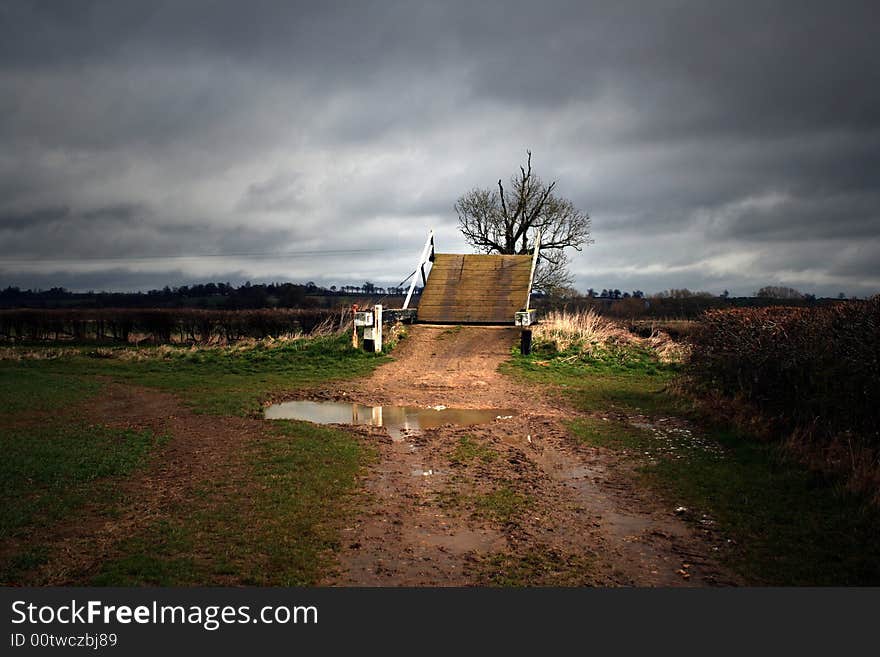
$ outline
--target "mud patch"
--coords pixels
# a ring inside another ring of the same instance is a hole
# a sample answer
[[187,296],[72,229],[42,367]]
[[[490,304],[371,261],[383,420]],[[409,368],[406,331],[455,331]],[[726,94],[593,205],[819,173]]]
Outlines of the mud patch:
[[[310,391],[310,398],[372,406],[408,405],[424,409],[440,404],[456,408],[516,410],[495,414],[515,416],[469,427],[446,425],[394,442],[373,426],[352,426],[347,430],[363,436],[377,447],[379,461],[362,475],[361,511],[343,531],[338,571],[327,576],[322,583],[340,586],[452,586],[475,585],[528,586],[688,586],[730,583],[730,579],[720,574],[704,535],[638,482],[633,470],[637,462],[612,450],[587,445],[571,433],[571,421],[591,419],[574,411],[556,391],[520,383],[499,371],[520,336],[514,328],[413,326],[387,362],[367,378],[333,383]],[[694,443],[694,434],[671,430],[690,428],[671,419],[653,423],[676,448]],[[654,434],[651,428],[629,427],[639,440]],[[629,426],[630,417],[614,417],[613,424]],[[652,422],[653,418],[633,417],[634,421]]]

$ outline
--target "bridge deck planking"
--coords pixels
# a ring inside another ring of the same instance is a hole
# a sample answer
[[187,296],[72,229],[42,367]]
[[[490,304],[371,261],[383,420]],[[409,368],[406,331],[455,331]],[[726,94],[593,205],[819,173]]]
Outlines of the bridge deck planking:
[[487,323],[508,324],[513,323],[514,314],[522,308],[527,296],[531,272],[531,256],[525,255],[435,254],[433,265],[419,302],[418,317],[419,322],[458,323]]

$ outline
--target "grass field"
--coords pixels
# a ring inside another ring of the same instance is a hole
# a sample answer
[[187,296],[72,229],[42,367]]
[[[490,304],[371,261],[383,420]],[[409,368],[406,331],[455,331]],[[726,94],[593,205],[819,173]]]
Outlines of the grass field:
[[[278,391],[290,391],[335,379],[363,375],[385,359],[349,348],[344,337],[322,337],[272,345],[260,344],[223,348],[72,349],[56,359],[51,349],[20,349],[28,358],[0,360],[0,450],[0,484],[4,501],[0,516],[0,582],[42,584],[40,569],[58,556],[60,528],[88,507],[91,519],[108,519],[125,512],[132,501],[118,484],[161,461],[170,437],[145,429],[114,428],[91,416],[89,409],[112,381],[172,392],[193,413],[251,418],[260,411],[260,402]],[[350,493],[358,472],[371,459],[370,452],[348,434],[303,423],[281,422],[265,425],[258,420],[260,438],[246,443],[204,481],[187,491],[184,502],[168,509],[116,546],[97,572],[70,572],[70,582],[82,584],[264,584],[287,585],[314,583],[326,570],[338,520],[352,502]]]
[[103,563],[99,572],[91,578],[91,584],[135,586],[146,585],[178,586],[231,584],[289,586],[315,585],[332,565],[332,555],[338,544],[335,530],[353,501],[352,488],[359,469],[370,460],[371,452],[344,432],[303,423],[280,421],[265,438],[249,446],[240,463],[230,463],[225,477],[200,486],[177,513],[154,523],[119,546],[120,556]]
[[[66,393],[47,390],[42,384],[45,377],[55,377],[55,381],[75,380],[68,399],[75,400],[79,384],[94,387],[101,376],[142,386],[153,387],[177,394],[196,412],[230,415],[245,415],[257,412],[261,401],[276,390],[286,390],[364,374],[383,361],[383,357],[352,350],[344,337],[331,336],[282,342],[245,344],[237,347],[148,347],[135,349],[123,347],[97,349],[93,346],[70,350],[71,354],[56,359],[36,358],[17,360],[0,360],[0,393],[14,411],[26,410],[33,393],[37,398],[46,397],[48,404],[64,403]],[[38,354],[51,350],[34,346],[33,353]],[[72,386],[63,381],[61,388]]]

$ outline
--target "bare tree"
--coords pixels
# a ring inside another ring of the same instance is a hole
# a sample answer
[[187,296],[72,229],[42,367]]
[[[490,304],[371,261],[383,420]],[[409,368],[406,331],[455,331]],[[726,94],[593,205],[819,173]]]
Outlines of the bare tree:
[[590,216],[585,212],[580,210],[569,200],[554,195],[556,181],[546,185],[532,172],[531,151],[527,151],[527,165],[511,178],[509,190],[505,188],[500,178],[497,184],[498,189],[474,189],[459,198],[454,207],[458,215],[460,228],[468,243],[481,252],[524,255],[533,253],[537,230],[541,232],[540,258],[535,278],[535,287],[545,292],[558,288],[571,286],[573,279],[567,268],[569,261],[565,253],[566,247],[580,251],[584,245],[590,244]]

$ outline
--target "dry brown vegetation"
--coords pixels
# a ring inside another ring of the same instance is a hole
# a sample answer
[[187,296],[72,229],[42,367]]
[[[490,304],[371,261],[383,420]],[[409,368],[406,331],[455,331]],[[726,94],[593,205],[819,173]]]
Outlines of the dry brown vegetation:
[[151,309],[28,309],[0,310],[0,339],[16,343],[49,341],[142,343],[163,344],[172,343],[227,344],[246,339],[278,338],[306,333],[326,333],[345,325],[347,310],[298,309],[222,310],[206,310],[186,308],[155,308]]
[[686,355],[687,349],[685,344],[672,340],[665,332],[654,330],[646,337],[641,337],[629,331],[620,324],[597,313],[591,309],[586,311],[553,311],[547,314],[533,330],[533,338],[538,346],[551,349],[560,353],[569,352],[573,355],[595,356],[621,348],[640,348],[650,351],[662,362],[681,362]]

